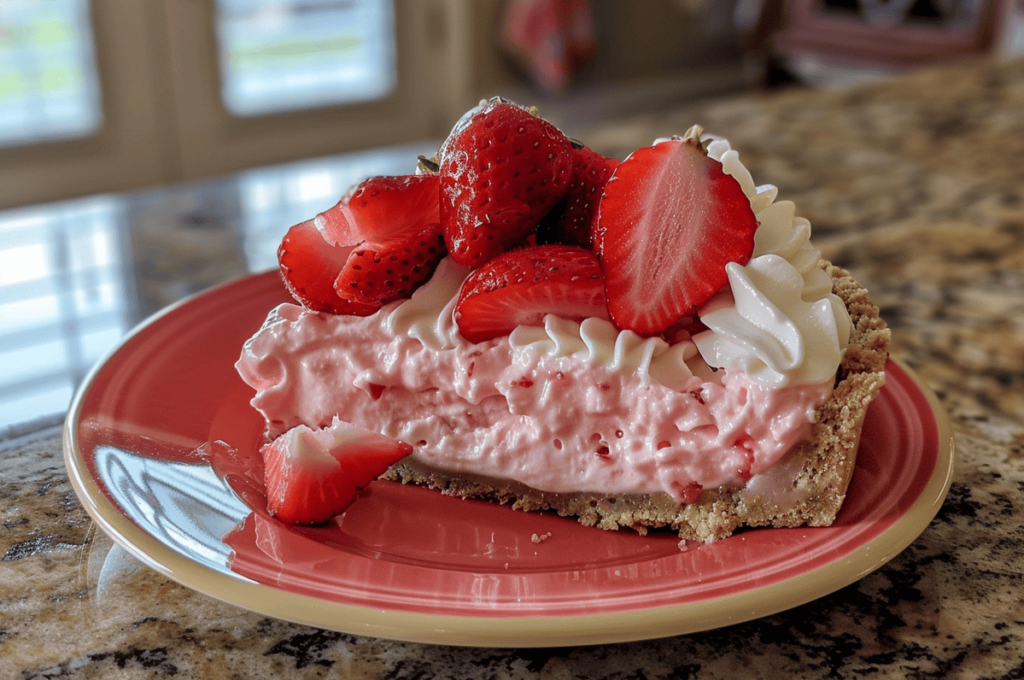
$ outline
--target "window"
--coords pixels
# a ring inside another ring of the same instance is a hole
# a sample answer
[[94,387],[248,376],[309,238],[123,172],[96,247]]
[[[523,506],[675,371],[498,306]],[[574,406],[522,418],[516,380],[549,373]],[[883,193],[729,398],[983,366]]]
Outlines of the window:
[[396,84],[394,20],[391,0],[217,0],[216,16],[222,98],[228,110],[235,116],[258,115],[283,111],[378,100],[389,95]]
[[0,313],[0,430],[42,414],[59,413],[66,409],[73,392],[91,366],[123,336],[130,322],[126,304],[123,248],[119,223],[120,206],[115,200],[106,197],[69,202],[47,208],[31,208],[0,214]]
[[[287,228],[331,207],[347,189],[368,176],[410,173],[419,155],[434,153],[434,144],[413,144],[339,155],[329,158],[255,169],[212,183],[189,184],[120,196],[104,196],[0,212],[0,440],[6,428],[65,412],[75,388],[94,364],[119,342],[125,332],[144,318],[193,291],[197,284],[211,285],[248,271],[262,271],[277,267],[277,247]],[[161,268],[166,243],[193,243],[201,252],[175,255],[207,270],[197,281],[196,274]],[[231,204],[231,219],[203,226],[201,221],[182,220],[182,206],[193,206],[198,217],[226,201]],[[154,225],[127,233],[126,223]],[[209,193],[216,197],[209,203],[204,203]],[[239,242],[243,258],[236,258]]]
[[61,138],[87,136],[98,129],[102,115],[98,95],[97,74],[86,0],[54,0],[47,2],[24,0],[8,0],[0,4],[0,147]]
[[494,3],[443,0],[0,0],[0,187],[0,208],[220,175],[246,168],[441,137],[450,123],[478,98],[469,94],[475,66],[475,17]]

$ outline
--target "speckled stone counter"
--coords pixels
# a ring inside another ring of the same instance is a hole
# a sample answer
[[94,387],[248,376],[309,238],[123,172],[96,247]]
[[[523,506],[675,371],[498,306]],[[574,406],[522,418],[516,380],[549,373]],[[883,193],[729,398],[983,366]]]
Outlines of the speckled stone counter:
[[[478,649],[399,643],[318,630],[267,618],[195,593],[143,566],[99,532],[78,503],[63,467],[58,429],[43,430],[0,450],[0,678],[254,678],[258,677],[695,679],[747,677],[1024,678],[1024,220],[1024,62],[994,63],[929,71],[852,90],[745,96],[573,133],[601,151],[620,156],[658,136],[681,132],[695,122],[731,140],[759,183],[774,183],[814,225],[816,243],[831,260],[852,270],[871,292],[893,329],[893,351],[937,392],[953,423],[957,460],[951,492],[935,520],[909,548],[885,566],[846,588],[807,605],[729,628],[659,640],[578,648]],[[173,241],[173,223],[160,237]],[[185,232],[196,224],[176,223]]]

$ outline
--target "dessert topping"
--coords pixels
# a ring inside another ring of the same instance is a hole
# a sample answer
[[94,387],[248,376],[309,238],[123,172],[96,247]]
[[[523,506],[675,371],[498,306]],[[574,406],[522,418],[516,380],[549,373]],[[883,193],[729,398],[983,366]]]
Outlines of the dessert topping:
[[538,226],[538,242],[571,244],[589,248],[593,247],[593,232],[599,205],[604,187],[618,164],[617,160],[602,155],[586,147],[573,147],[573,178],[567,194]]
[[454,318],[462,336],[471,342],[480,342],[509,334],[519,326],[543,326],[546,314],[553,314],[565,319],[580,321],[592,317],[607,319],[604,278],[595,254],[583,248],[566,245],[542,245],[511,250],[491,260],[471,273],[464,283],[454,310]]
[[[310,283],[293,273],[301,258],[283,247],[282,272],[303,305],[320,311],[364,315],[392,301],[407,298],[429,278],[447,249],[455,262],[474,269],[456,308],[459,329],[467,340],[477,342],[508,333],[519,324],[542,325],[545,314],[567,315],[574,320],[583,312],[644,336],[676,336],[681,323],[690,331],[698,328],[697,311],[728,284],[726,264],[747,264],[753,253],[758,222],[743,184],[705,151],[697,126],[687,133],[638,150],[621,163],[575,143],[532,111],[496,98],[465,114],[441,147],[437,162],[421,160],[421,175],[373,178],[361,184],[333,208],[313,220],[329,247],[354,246],[339,269],[340,250],[317,255],[338,273],[334,285],[340,304],[323,291],[322,276],[309,274]],[[567,276],[586,260],[587,274]],[[559,246],[555,250],[537,251],[535,243]],[[541,260],[551,272],[540,279]],[[530,243],[525,253],[511,254],[524,243]],[[515,277],[535,280],[528,287]],[[509,252],[498,265],[489,262]]]
[[746,264],[753,251],[757,220],[738,181],[723,172],[721,163],[707,156],[696,128],[684,138],[677,137],[635,151],[616,168],[602,195],[596,231],[596,246],[606,278],[610,316],[615,325],[647,336],[662,333],[682,317],[693,314],[727,283],[725,265],[731,262]]
[[409,175],[394,177],[374,177],[359,184],[334,207],[289,231],[279,250],[279,264],[286,284],[295,297],[311,310],[368,316],[387,303],[409,297],[413,291],[429,278],[446,251],[440,229],[438,179],[436,175]]
[[402,238],[409,232],[418,232],[427,226],[440,224],[437,174],[372,177],[355,186],[337,205],[314,218],[317,227],[329,243],[336,245],[356,245],[364,242],[379,244]]
[[417,288],[429,278],[446,252],[442,236],[437,224],[430,224],[417,233],[412,232],[378,245],[365,243],[353,249],[334,284],[335,290],[338,296],[355,304],[373,305],[379,307],[395,300],[408,298]]
[[332,246],[325,240],[312,221],[310,220],[291,227],[279,246],[278,253],[279,266],[283,280],[291,295],[305,307],[318,312],[367,316],[375,312],[379,306],[355,303],[339,297],[334,288],[335,277],[344,265],[353,248],[348,246]]
[[525,109],[509,102],[494,100],[473,113],[467,120],[461,121],[440,151],[440,215],[446,243],[452,257],[461,264],[476,267],[506,250],[533,232],[542,218],[565,196],[572,178],[572,144],[556,127]]

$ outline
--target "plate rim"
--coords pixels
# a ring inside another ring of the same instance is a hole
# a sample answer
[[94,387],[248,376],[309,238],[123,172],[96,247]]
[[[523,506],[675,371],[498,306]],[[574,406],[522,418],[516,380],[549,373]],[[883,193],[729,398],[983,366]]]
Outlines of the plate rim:
[[178,301],[138,324],[91,369],[74,396],[63,429],[63,453],[71,484],[88,515],[116,544],[157,572],[207,596],[267,616],[329,630],[405,642],[494,648],[567,646],[629,642],[710,630],[767,616],[811,602],[859,580],[885,565],[921,535],[941,507],[951,485],[955,459],[951,420],[933,391],[902,360],[889,356],[924,397],[935,422],[938,448],[935,465],[921,493],[892,525],[845,556],[786,579],[749,590],[698,601],[598,613],[509,616],[446,614],[384,609],[320,599],[214,570],[167,546],[134,524],[107,498],[89,472],[78,442],[81,410],[93,383],[112,358],[146,328],[197,299],[236,286],[250,285],[274,272],[266,272],[238,278]]

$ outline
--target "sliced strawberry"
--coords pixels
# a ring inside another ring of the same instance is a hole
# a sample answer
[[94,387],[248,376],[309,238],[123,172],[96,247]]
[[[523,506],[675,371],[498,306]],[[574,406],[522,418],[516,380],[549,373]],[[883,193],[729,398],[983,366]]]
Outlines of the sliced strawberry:
[[462,336],[475,343],[508,334],[519,325],[542,326],[545,315],[552,314],[578,322],[590,317],[608,318],[605,300],[604,282],[599,263],[593,252],[579,247],[562,245],[543,245],[512,250],[499,256],[472,272],[463,285],[453,314]]
[[567,194],[542,222],[538,229],[538,240],[547,243],[560,243],[592,248],[594,244],[593,234],[598,208],[604,187],[618,164],[617,160],[602,155],[586,147],[573,149],[573,178]]
[[438,176],[426,174],[391,177],[375,177],[361,183],[333,208],[294,228],[285,239],[279,251],[279,260],[289,288],[304,305],[317,311],[365,316],[371,314],[385,304],[406,297],[428,279],[445,252],[439,221]]
[[698,140],[677,138],[635,151],[617,167],[605,188],[599,209],[596,247],[606,279],[609,312],[616,326],[645,335],[659,334],[680,318],[693,313],[727,283],[725,265],[730,262],[745,264],[752,254],[757,221],[748,200],[737,181],[723,172],[721,163],[708,157]]
[[334,282],[353,249],[349,246],[332,246],[325,241],[313,222],[309,220],[292,227],[283,239],[278,250],[279,267],[286,287],[299,303],[311,310],[336,314],[350,314],[363,316],[371,314],[381,305],[369,305],[340,298],[334,288]]
[[417,234],[406,234],[377,245],[365,243],[353,249],[334,285],[337,295],[355,305],[368,305],[378,307],[397,299],[407,298],[423,283],[429,279],[437,265],[446,253],[443,236],[437,223],[429,225]]
[[328,242],[335,245],[357,245],[364,242],[379,244],[430,224],[439,224],[438,178],[436,174],[372,177],[355,186],[336,206],[314,218],[315,224]]
[[358,492],[386,471],[388,467],[411,453],[412,446],[336,419],[328,428],[316,431],[300,424],[282,435],[262,449],[269,513],[283,522],[298,524],[319,524],[342,512],[356,499]]
[[476,268],[524,238],[566,193],[572,176],[572,146],[563,134],[554,126],[517,105],[495,99],[459,123],[441,149],[440,173],[441,221],[448,250],[458,263]]

